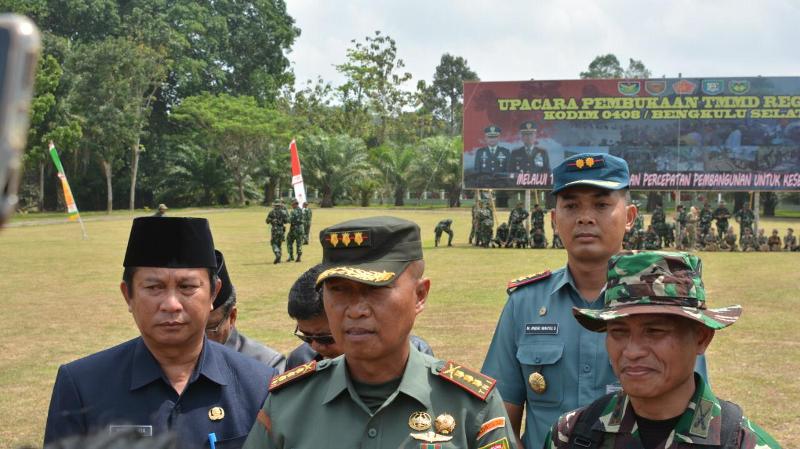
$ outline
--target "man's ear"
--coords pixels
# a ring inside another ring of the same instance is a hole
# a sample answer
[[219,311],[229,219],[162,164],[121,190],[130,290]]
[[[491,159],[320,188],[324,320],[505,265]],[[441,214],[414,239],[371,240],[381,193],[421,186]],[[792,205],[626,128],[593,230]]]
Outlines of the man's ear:
[[211,306],[210,304],[211,309],[209,310],[213,310],[213,305],[214,301],[219,293],[221,289],[222,284],[221,280],[218,278],[216,279],[215,288],[213,289],[213,293],[211,296],[211,302],[210,300]]
[[238,314],[238,310],[236,305],[234,304],[231,311],[229,315],[230,325],[231,328],[233,328],[235,324]]
[[626,232],[631,230],[638,214],[638,208],[633,204],[628,204],[626,207]]
[[426,278],[418,279],[415,289],[415,310],[416,314],[421,313],[424,309],[426,303],[430,288],[430,279]]
[[698,331],[696,332],[697,354],[700,355],[704,354],[706,350],[712,341],[716,331],[704,325],[698,324]]
[[132,312],[132,303],[131,305],[132,298],[128,289],[127,285],[123,280],[120,284],[120,290],[125,301],[127,305],[129,313],[130,312]]

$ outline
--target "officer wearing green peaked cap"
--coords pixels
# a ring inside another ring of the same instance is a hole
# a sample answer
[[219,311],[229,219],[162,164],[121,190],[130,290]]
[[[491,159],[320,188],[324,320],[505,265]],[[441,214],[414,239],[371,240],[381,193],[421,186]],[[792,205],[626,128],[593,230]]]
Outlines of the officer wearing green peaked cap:
[[323,266],[316,283],[323,291],[324,305],[332,336],[345,354],[334,359],[309,362],[274,378],[270,384],[270,394],[245,443],[245,448],[343,447],[406,448],[483,447],[516,448],[501,398],[494,388],[494,380],[455,362],[445,362],[421,353],[408,342],[416,316],[424,309],[431,281],[425,277],[420,231],[416,223],[392,217],[372,217],[344,222],[322,230],[319,238],[323,248]]
[[581,325],[593,332],[605,332],[605,343],[611,365],[621,382],[623,390],[606,395],[579,409],[562,415],[546,439],[545,448],[564,449],[578,446],[619,449],[636,447],[681,449],[712,447],[755,449],[779,448],[778,443],[762,429],[745,417],[738,405],[717,398],[706,381],[693,370],[695,358],[706,351],[716,331],[728,327],[738,319],[742,311],[739,305],[710,310],[706,304],[706,293],[701,277],[701,261],[697,256],[686,253],[625,251],[613,257],[609,263],[607,286],[603,309],[572,309],[575,317]]

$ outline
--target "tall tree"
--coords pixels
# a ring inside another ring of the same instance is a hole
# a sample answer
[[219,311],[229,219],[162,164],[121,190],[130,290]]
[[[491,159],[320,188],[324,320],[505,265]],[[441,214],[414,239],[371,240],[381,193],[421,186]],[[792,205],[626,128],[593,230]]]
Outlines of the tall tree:
[[418,155],[415,147],[411,145],[399,145],[392,142],[388,142],[378,147],[374,148],[370,152],[370,161],[382,174],[384,178],[386,186],[392,189],[393,193],[395,206],[403,206],[406,193],[410,185],[414,180],[415,176],[414,167],[414,162]]
[[134,149],[134,162],[138,156],[138,143],[149,112],[149,99],[152,93],[152,86],[159,78],[161,57],[148,47],[136,43],[126,38],[110,38],[102,41],[79,45],[71,55],[68,66],[75,80],[70,95],[69,103],[73,112],[81,117],[84,134],[84,143],[99,159],[106,179],[107,193],[106,209],[110,213],[113,207],[113,197],[112,180],[114,169],[123,166],[125,149]]
[[[259,106],[254,97],[236,97],[225,94],[213,95],[207,93],[202,95],[186,98],[174,112],[173,119],[182,124],[195,141],[203,142],[220,156],[233,179],[237,189],[237,201],[241,206],[248,200],[247,191],[253,184],[259,158],[263,152],[288,147],[287,118],[278,111]],[[270,142],[280,142],[283,144],[271,146]]]
[[445,190],[448,198],[449,207],[460,207],[460,197],[462,189],[462,161],[463,141],[461,136],[450,137],[444,136],[434,136],[422,140],[418,146],[418,156],[415,160],[413,170],[424,191],[435,188]]
[[580,73],[580,78],[585,79],[631,78],[647,78],[651,76],[651,72],[646,67],[642,61],[630,58],[627,69],[623,69],[617,57],[613,54],[609,53],[604,55],[599,55],[590,63],[587,71]]
[[463,115],[463,81],[479,81],[478,75],[469,67],[465,58],[444,53],[441,58],[440,62],[435,71],[431,88],[433,96],[441,101],[434,103],[434,113],[440,118],[449,123],[449,134],[453,136],[460,133],[460,126]]
[[335,205],[337,199],[346,192],[347,187],[352,180],[361,178],[362,174],[368,169],[367,154],[364,142],[359,139],[343,134],[329,136],[322,134],[313,134],[298,139],[298,146],[303,149],[303,171],[304,177],[310,185],[317,186],[322,196],[321,207],[331,207]]
[[403,89],[403,84],[411,79],[411,73],[401,71],[405,66],[404,60],[398,58],[396,42],[390,37],[376,30],[374,35],[365,37],[364,42],[352,41],[353,46],[347,50],[347,59],[345,63],[336,66],[337,70],[345,76],[347,80],[339,89],[342,104],[347,115],[348,124],[358,127],[363,126],[365,116],[370,115],[377,121],[377,127],[367,137],[369,146],[374,147],[383,143],[391,120],[397,117],[409,103],[411,99],[409,92]]

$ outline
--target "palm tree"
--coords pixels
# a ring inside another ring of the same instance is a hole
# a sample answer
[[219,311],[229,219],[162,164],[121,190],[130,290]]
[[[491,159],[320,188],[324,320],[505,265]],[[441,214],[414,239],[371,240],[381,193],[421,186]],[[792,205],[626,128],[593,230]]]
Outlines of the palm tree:
[[406,192],[413,181],[414,173],[414,162],[417,157],[417,150],[412,146],[407,146],[401,147],[391,142],[389,142],[371,150],[370,161],[377,169],[381,171],[388,186],[394,190],[395,206],[403,206]]
[[330,136],[322,134],[306,136],[297,144],[304,149],[303,170],[304,178],[308,179],[309,183],[319,188],[322,198],[320,207],[332,207],[335,203],[337,198],[343,194],[350,183],[368,169],[366,147],[362,140],[343,134]]
[[412,169],[419,181],[423,182],[422,189],[426,191],[431,188],[442,189],[447,191],[449,207],[459,207],[462,187],[462,152],[463,146],[461,137],[434,136],[422,140],[418,146],[418,156]]

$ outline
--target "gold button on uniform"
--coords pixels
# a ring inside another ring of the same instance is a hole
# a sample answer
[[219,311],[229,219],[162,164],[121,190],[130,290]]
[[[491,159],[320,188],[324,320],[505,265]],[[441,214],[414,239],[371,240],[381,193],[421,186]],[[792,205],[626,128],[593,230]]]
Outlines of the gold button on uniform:
[[544,393],[546,389],[546,382],[544,377],[538,372],[534,372],[528,377],[528,382],[532,390],[537,393],[540,394]]

